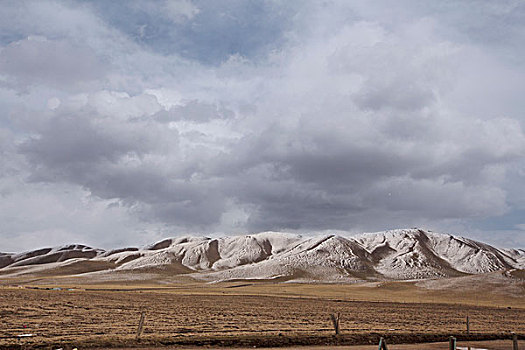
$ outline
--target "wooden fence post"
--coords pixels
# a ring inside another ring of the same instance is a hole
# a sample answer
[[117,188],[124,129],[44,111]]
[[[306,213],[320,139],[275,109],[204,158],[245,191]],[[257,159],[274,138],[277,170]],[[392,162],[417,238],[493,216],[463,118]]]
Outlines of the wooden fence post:
[[470,326],[469,317],[467,314],[466,319],[466,325],[467,335],[470,335]]
[[513,343],[513,350],[518,350],[518,339],[516,334],[514,333],[512,337]]
[[138,341],[143,330],[143,328],[145,317],[145,312],[143,311],[142,310],[141,314],[137,330],[136,338]]
[[456,338],[452,336],[450,336],[449,339],[449,350],[456,350]]
[[388,350],[386,342],[382,336],[380,339],[378,350]]
[[336,336],[337,335],[339,335],[340,331],[339,325],[340,317],[340,313],[337,313],[337,317],[336,318],[335,314],[330,314],[331,321],[332,321]]

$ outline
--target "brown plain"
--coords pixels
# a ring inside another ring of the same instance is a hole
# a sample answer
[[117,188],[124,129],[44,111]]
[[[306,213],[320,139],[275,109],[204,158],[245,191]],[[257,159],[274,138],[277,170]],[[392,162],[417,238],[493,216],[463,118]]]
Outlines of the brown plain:
[[[2,321],[0,332],[0,348],[12,348],[18,346],[67,347],[166,346],[259,346],[312,345],[363,344],[376,342],[383,335],[393,343],[443,341],[450,335],[466,338],[466,315],[470,318],[471,340],[484,339],[509,338],[512,331],[525,336],[525,297],[491,291],[431,290],[420,288],[414,283],[392,282],[358,285],[275,283],[243,282],[218,284],[186,283],[162,287],[157,284],[127,284],[62,285],[61,290],[47,290],[45,285],[4,286],[0,288],[0,314]],[[329,318],[329,313],[341,313],[341,337],[334,338]],[[139,341],[135,340],[138,321],[142,310],[146,313],[144,331]],[[35,334],[31,337],[16,339],[20,334]]]

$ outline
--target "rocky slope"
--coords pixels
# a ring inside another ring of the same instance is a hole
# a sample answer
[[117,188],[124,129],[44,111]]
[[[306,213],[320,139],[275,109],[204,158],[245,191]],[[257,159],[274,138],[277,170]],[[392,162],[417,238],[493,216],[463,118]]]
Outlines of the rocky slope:
[[17,254],[0,253],[0,274],[5,277],[31,274],[82,275],[104,276],[115,274],[161,273],[165,275],[186,275],[200,280],[213,281],[244,279],[266,279],[308,281],[328,281],[349,282],[361,280],[373,280],[394,279],[398,280],[464,276],[471,274],[480,274],[503,270],[525,269],[525,251],[500,249],[465,238],[416,229],[406,229],[347,236],[328,235],[316,237],[303,237],[299,235],[275,232],[267,232],[250,235],[215,238],[199,237],[182,237],[166,239],[142,248],[126,248],[106,251],[81,245],[72,245],[55,248],[48,248]]

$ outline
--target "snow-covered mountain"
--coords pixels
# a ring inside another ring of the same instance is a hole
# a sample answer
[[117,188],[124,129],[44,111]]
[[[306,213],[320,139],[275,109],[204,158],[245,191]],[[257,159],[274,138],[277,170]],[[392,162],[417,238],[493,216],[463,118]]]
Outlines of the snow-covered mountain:
[[315,237],[305,237],[290,233],[270,232],[241,236],[230,236],[218,238],[196,237],[182,237],[166,239],[142,248],[126,248],[107,251],[80,245],[72,245],[55,248],[48,248],[17,254],[0,253],[0,274],[5,277],[34,274],[99,276],[126,272],[136,274],[143,272],[171,275],[186,275],[193,278],[208,281],[217,281],[241,279],[264,279],[310,281],[329,281],[350,282],[360,280],[373,280],[394,279],[398,280],[461,276],[469,274],[479,274],[501,270],[525,269],[525,251],[501,249],[465,238],[416,229],[406,229],[347,236],[327,235]]

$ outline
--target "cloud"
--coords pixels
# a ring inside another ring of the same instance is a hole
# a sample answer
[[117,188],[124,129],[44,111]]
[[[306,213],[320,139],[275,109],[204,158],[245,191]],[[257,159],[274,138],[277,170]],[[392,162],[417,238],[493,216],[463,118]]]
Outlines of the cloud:
[[4,223],[0,229],[0,245],[4,252],[14,252],[64,244],[73,242],[91,245],[95,247],[120,246],[131,244],[137,245],[150,243],[152,238],[159,239],[170,232],[157,225],[151,225],[137,219],[133,214],[133,208],[111,204],[116,200],[102,200],[77,187],[62,184],[40,183],[23,184],[3,178],[0,182],[0,220]]
[[[522,210],[525,139],[520,92],[523,85],[524,68],[501,52],[520,53],[520,48],[495,49],[495,42],[481,36],[470,39],[464,35],[480,23],[497,21],[504,8],[482,5],[480,17],[461,24],[446,7],[433,14],[429,8],[402,2],[393,15],[375,4],[307,3],[298,8],[273,2],[236,2],[220,3],[174,1],[174,19],[146,1],[113,6],[102,2],[74,3],[47,2],[40,6],[57,19],[61,10],[77,18],[87,37],[78,45],[79,33],[67,33],[71,23],[36,25],[28,22],[37,15],[27,8],[23,15],[27,23],[10,30],[24,36],[10,40],[0,50],[1,89],[0,128],[3,168],[4,194],[13,200],[5,215],[21,220],[15,209],[26,204],[16,193],[37,192],[39,200],[27,215],[36,215],[38,206],[54,205],[57,211],[49,214],[50,220],[32,220],[24,227],[10,221],[10,240],[34,237],[39,232],[55,232],[56,241],[84,236],[95,242],[108,229],[119,233],[103,239],[104,244],[112,245],[167,233],[192,232],[283,230],[373,230],[424,225],[440,230],[476,228],[473,232],[481,238],[489,235],[482,228],[486,221]],[[59,213],[74,204],[87,199],[91,202],[69,220],[61,221]],[[509,43],[523,37],[520,24],[516,24]],[[70,224],[77,220],[87,227],[86,233]],[[493,78],[505,92],[486,83]],[[24,39],[33,33],[49,39]],[[136,35],[138,26],[145,26],[140,38]],[[68,195],[56,194],[67,187]]]
[[167,110],[162,110],[155,114],[154,117],[157,121],[164,123],[174,122],[184,120],[200,123],[208,122],[214,119],[225,119],[234,117],[234,113],[223,106],[197,101],[199,100],[191,100],[182,105],[173,106]]
[[0,51],[0,74],[4,74],[10,77],[10,81],[19,84],[21,88],[36,84],[44,84],[54,87],[64,87],[73,88],[85,82],[103,79],[108,67],[106,63],[96,55],[92,49],[86,46],[73,45],[63,41],[50,41],[43,37],[35,37],[31,36],[26,39],[11,43]]
[[196,15],[200,12],[199,8],[194,5],[191,1],[187,0],[169,0],[165,2],[164,7],[165,14],[172,20],[177,23],[186,20],[190,20]]
[[273,1],[231,0],[221,2],[178,0],[164,0],[155,2],[139,1],[130,1],[121,4],[90,1],[88,6],[107,22],[153,52],[165,55],[176,55],[209,65],[217,66],[233,55],[239,55],[243,57],[256,58],[266,54],[266,50],[278,49],[280,44],[286,40],[285,31],[291,24],[294,12],[302,3],[293,1],[278,4]]

